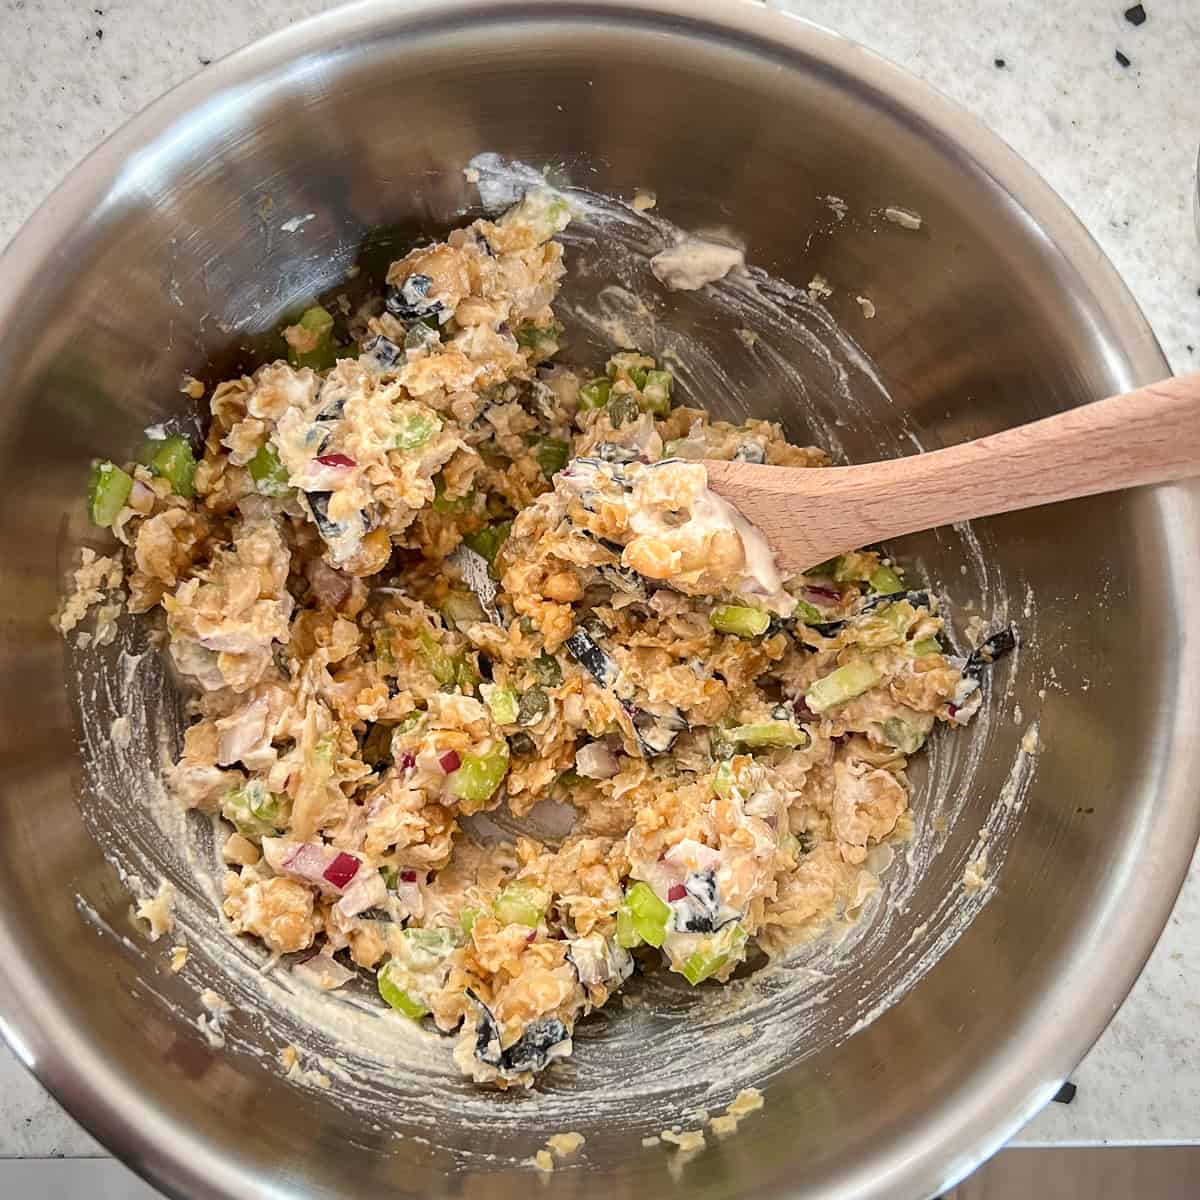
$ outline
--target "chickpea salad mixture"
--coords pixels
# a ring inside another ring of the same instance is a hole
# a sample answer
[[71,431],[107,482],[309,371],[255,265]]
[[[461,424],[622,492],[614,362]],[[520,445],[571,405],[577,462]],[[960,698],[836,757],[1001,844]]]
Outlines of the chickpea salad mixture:
[[[551,1062],[570,1054],[576,1021],[614,996],[636,969],[673,971],[690,985],[727,981],[754,950],[773,957],[854,915],[879,885],[867,862],[871,846],[908,832],[906,766],[938,721],[963,726],[980,705],[982,668],[1013,643],[1007,630],[966,658],[953,655],[934,596],[907,588],[896,567],[877,551],[852,552],[793,579],[781,579],[762,537],[707,487],[704,458],[820,468],[824,453],[787,444],[778,425],[753,419],[734,426],[680,403],[668,361],[621,351],[597,371],[558,363],[564,333],[551,308],[565,269],[558,235],[570,218],[568,202],[552,191],[534,191],[496,221],[480,220],[391,264],[385,291],[349,315],[314,306],[284,330],[289,356],[214,388],[204,444],[158,426],[137,461],[93,464],[89,515],[122,543],[109,559],[88,551],[58,625],[67,634],[113,588],[133,614],[162,609],[169,655],[188,692],[190,727],[166,781],[176,802],[222,819],[224,915],[231,933],[256,938],[314,986],[333,991],[362,976],[398,1016],[455,1037],[453,1059],[473,1081],[527,1087]],[[561,842],[483,837],[477,815],[501,808],[517,819],[547,799],[574,809],[574,827]],[[113,614],[106,605],[86,640],[111,640]]]

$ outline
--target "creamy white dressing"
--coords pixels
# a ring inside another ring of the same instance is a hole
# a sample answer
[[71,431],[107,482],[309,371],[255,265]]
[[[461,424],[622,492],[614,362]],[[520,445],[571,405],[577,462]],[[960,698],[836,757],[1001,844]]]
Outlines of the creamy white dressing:
[[744,252],[737,247],[693,237],[687,237],[677,244],[659,252],[650,259],[650,268],[656,278],[670,291],[693,291],[723,278],[736,268],[744,266]]
[[747,595],[762,599],[767,608],[781,615],[790,615],[795,606],[795,600],[784,591],[782,578],[776,566],[774,553],[763,534],[754,526],[731,504],[706,487],[692,505],[692,519],[700,529],[730,528],[738,534],[742,544],[746,562],[745,576],[739,591]]

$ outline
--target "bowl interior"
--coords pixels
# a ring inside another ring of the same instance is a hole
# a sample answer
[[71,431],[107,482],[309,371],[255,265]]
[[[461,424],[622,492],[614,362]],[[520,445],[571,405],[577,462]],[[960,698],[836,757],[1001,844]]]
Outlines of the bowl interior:
[[[91,540],[81,502],[88,459],[125,452],[145,425],[181,408],[184,372],[212,381],[260,361],[282,316],[360,267],[359,287],[419,235],[439,233],[495,200],[512,175],[489,158],[477,185],[462,170],[481,151],[544,169],[584,210],[568,237],[572,358],[601,360],[606,319],[629,311],[622,290],[647,300],[636,340],[678,353],[687,392],[722,415],[765,416],[853,461],[937,448],[1108,394],[1166,367],[1131,300],[1045,188],[975,127],[897,73],[834,38],[750,6],[728,25],[682,9],[447,5],[389,14],[357,7],[270,41],[174,94],[83,167],[8,255],[13,280],[0,355],[0,458],[9,484],[0,495],[0,699],[6,768],[0,790],[5,1032],[71,1109],[163,1186],[196,1195],[524,1193],[525,1159],[554,1131],[579,1130],[586,1168],[555,1180],[580,1194],[892,1196],[934,1192],[1037,1108],[1103,1025],[1149,951],[1182,876],[1199,819],[1183,805],[1190,754],[1175,741],[1196,705],[1179,660],[1195,567],[1195,494],[1182,488],[1100,498],[909,538],[892,549],[951,601],[961,642],[972,618],[1022,627],[1021,655],[994,673],[986,715],[969,733],[936,738],[928,764],[915,768],[917,835],[886,874],[882,900],[846,939],[713,1001],[648,982],[638,1004],[585,1021],[574,1059],[528,1096],[481,1096],[456,1080],[445,1049],[400,1038],[355,996],[278,1009],[290,985],[246,948],[222,951],[213,896],[166,836],[151,773],[178,734],[178,712],[147,631],[128,626],[109,654],[80,658],[48,626],[77,547]],[[759,273],[701,294],[666,294],[652,282],[644,258],[672,236],[663,223],[736,237]],[[754,1084],[765,1089],[766,1110],[686,1164],[639,1141]],[[112,861],[150,885],[173,878],[192,955],[180,976],[130,925],[128,893]],[[197,993],[209,985],[235,1003],[216,1047]],[[658,193],[654,213],[640,218],[595,195],[630,197],[639,187]],[[960,880],[987,844],[989,887],[972,896]],[[308,1082],[283,1079],[277,1052],[297,1044]],[[176,840],[211,856],[202,831],[176,820]],[[119,715],[134,717],[128,748],[109,735]],[[818,273],[833,289],[821,304],[804,291]],[[349,1021],[361,1051],[347,1056],[338,1036]],[[921,215],[919,230],[888,217],[894,207]],[[1036,722],[1039,753],[1020,750]]]

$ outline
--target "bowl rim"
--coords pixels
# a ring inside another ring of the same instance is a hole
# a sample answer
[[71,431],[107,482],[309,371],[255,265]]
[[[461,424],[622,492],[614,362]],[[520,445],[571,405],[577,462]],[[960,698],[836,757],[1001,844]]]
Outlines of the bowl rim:
[[[7,286],[0,298],[0,328],[48,262],[61,258],[64,232],[79,227],[134,171],[144,169],[169,133],[222,93],[250,85],[301,57],[378,32],[433,31],[474,17],[487,25],[545,17],[552,21],[669,22],[671,30],[716,44],[768,51],[795,69],[815,60],[832,69],[898,117],[918,123],[967,170],[982,172],[1026,216],[1033,232],[1050,243],[1109,329],[1120,330],[1124,360],[1110,364],[1127,389],[1171,373],[1165,357],[1138,304],[1090,234],[1044,179],[1000,138],[959,104],[906,70],[839,33],[754,0],[412,0],[400,7],[362,0],[309,18],[252,43],[182,82],[123,125],[70,171],[21,228],[0,257]],[[887,1192],[863,1191],[864,1173],[824,1194],[833,1200],[877,1194],[890,1197],[950,1186],[974,1170],[1040,1110],[1101,1034],[1136,981],[1158,940],[1185,878],[1200,825],[1184,771],[1173,769],[1141,833],[1156,869],[1127,880],[1105,944],[1087,948],[1105,959],[1098,983],[1086,991],[1059,984],[1052,992],[1056,1028],[1042,1031],[1034,1080],[1030,1053],[990,1071],[988,1080],[953,1114],[944,1114],[937,1138],[930,1136],[929,1122],[914,1122],[869,1161],[871,1175]],[[22,959],[4,918],[0,916],[0,1032],[16,1055],[75,1119],[144,1179],[168,1194],[238,1200],[248,1194],[266,1194],[234,1155],[226,1155],[144,1099],[104,1056],[58,1015],[56,999]]]

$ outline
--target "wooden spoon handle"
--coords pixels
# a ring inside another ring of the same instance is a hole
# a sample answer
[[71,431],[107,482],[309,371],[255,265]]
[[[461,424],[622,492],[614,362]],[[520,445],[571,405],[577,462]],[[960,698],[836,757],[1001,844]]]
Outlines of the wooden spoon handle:
[[818,470],[707,462],[711,485],[761,528],[787,570],[802,570],[841,552],[909,533],[974,518],[1095,494],[1200,474],[1200,372],[1169,379],[970,442],[927,453],[864,465]]

